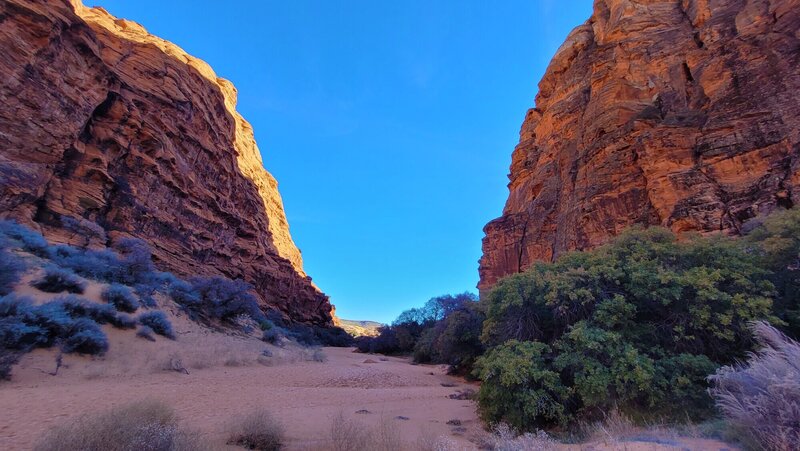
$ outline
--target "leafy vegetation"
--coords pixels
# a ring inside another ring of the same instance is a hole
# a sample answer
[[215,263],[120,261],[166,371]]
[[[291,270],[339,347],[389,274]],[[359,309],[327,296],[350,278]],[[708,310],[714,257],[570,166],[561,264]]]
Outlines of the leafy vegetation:
[[786,330],[792,337],[800,337],[800,207],[789,210],[781,211],[774,213],[764,220],[753,221],[749,226],[750,230],[744,240],[745,249],[756,256],[760,266],[770,271],[769,278],[775,286],[775,294],[774,299],[776,315],[786,323]]
[[[596,418],[615,407],[629,412],[695,417],[709,413],[713,403],[706,393],[705,377],[720,365],[744,357],[753,346],[747,332],[750,321],[764,319],[781,323],[771,310],[775,287],[767,278],[769,273],[735,240],[721,237],[695,238],[680,242],[668,230],[655,228],[630,230],[606,246],[593,251],[569,253],[554,263],[538,263],[526,272],[500,280],[485,299],[487,317],[481,337],[486,345],[497,349],[478,359],[476,372],[484,381],[478,397],[484,417],[490,421],[506,421],[518,428],[566,423],[578,419]],[[535,409],[517,400],[532,396],[540,402]]]
[[405,354],[412,353],[415,361],[421,363],[431,362],[449,364],[453,372],[467,372],[476,357],[482,353],[484,347],[480,341],[480,333],[483,320],[483,313],[475,295],[468,293],[455,295],[445,295],[432,298],[421,308],[410,309],[402,313],[392,325],[380,328],[377,337],[359,337],[356,341],[356,345],[361,352],[389,354]]
[[[605,246],[589,251],[568,253],[552,263],[536,263],[528,271],[501,279],[479,302],[458,302],[454,296],[431,299],[423,308],[406,311],[390,326],[382,328],[378,337],[357,339],[360,351],[411,355],[419,362],[449,363],[454,371],[469,372],[482,381],[477,398],[482,417],[490,423],[506,423],[516,430],[533,431],[542,427],[568,427],[601,419],[606,412],[617,410],[639,422],[654,418],[680,420],[706,418],[714,414],[714,401],[708,393],[708,376],[724,365],[746,358],[756,345],[749,332],[752,321],[765,321],[783,329],[791,336],[800,336],[800,209],[780,212],[746,225],[744,238],[685,236],[679,240],[672,232],[658,227],[630,229]],[[761,383],[740,367],[741,380]],[[754,391],[767,390],[767,381]],[[754,393],[742,387],[739,393]]]

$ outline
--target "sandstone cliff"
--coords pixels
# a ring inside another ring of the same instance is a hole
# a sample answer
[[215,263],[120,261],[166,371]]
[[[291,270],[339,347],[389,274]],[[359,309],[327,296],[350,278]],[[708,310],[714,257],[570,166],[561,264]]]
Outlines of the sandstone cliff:
[[88,230],[99,230],[93,244],[100,245],[120,235],[136,236],[150,243],[159,266],[183,275],[221,274],[253,283],[263,303],[279,308],[295,320],[331,325],[331,305],[303,272],[301,255],[292,240],[275,179],[265,171],[249,124],[235,111],[236,91],[230,82],[217,77],[209,66],[170,43],[153,36],[136,23],[115,18],[100,8],[86,8],[77,0],[5,0],[0,3],[0,216],[16,219],[40,229],[50,240],[74,243],[83,239],[74,230],[76,221]]
[[737,233],[745,221],[780,206],[792,206],[800,197],[800,0],[595,0],[593,17],[573,31],[558,51],[540,83],[535,107],[527,112],[512,159],[508,199],[502,216],[485,226],[479,288],[487,289],[502,276],[524,270],[537,260],[549,260],[569,250],[593,247],[634,223],[663,225],[677,232],[691,231]]

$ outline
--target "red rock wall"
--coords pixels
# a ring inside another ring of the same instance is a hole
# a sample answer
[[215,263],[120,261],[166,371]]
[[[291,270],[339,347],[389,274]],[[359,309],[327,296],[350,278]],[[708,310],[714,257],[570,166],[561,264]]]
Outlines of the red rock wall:
[[69,218],[96,223],[106,230],[93,244],[102,245],[120,234],[142,238],[152,246],[159,267],[184,275],[221,274],[250,281],[265,304],[277,307],[296,320],[325,325],[331,324],[331,304],[303,272],[301,254],[292,241],[275,179],[264,170],[250,125],[235,111],[236,91],[229,82],[217,77],[209,66],[170,43],[153,36],[136,23],[114,18],[102,9],[85,8],[78,0],[1,0],[0,5],[0,216],[18,219],[41,230],[51,241],[76,243],[83,239],[64,227]]
[[568,250],[596,247],[632,224],[664,225],[677,232],[689,231],[738,233],[744,221],[782,206],[792,206],[800,200],[800,0],[595,0],[593,17],[574,30],[557,52],[540,84],[535,107],[527,112],[512,159],[508,199],[502,216],[485,226],[479,288],[487,289],[503,276],[525,270],[535,261],[552,259]]

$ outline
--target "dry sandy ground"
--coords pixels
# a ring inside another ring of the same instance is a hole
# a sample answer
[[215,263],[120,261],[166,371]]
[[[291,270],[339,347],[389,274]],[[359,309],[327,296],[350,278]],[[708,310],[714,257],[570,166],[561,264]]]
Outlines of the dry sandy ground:
[[[420,434],[451,435],[447,420],[458,419],[465,425],[477,425],[473,402],[448,399],[456,388],[442,387],[441,382],[453,380],[436,368],[410,365],[404,360],[391,358],[383,362],[376,357],[353,353],[350,349],[325,348],[328,362],[302,361],[265,366],[258,364],[236,367],[220,366],[190,371],[190,375],[161,371],[129,375],[110,373],[95,375],[74,371],[75,362],[55,376],[50,376],[33,369],[51,362],[49,353],[39,352],[26,359],[15,373],[17,380],[0,386],[0,449],[29,449],[39,435],[56,423],[84,412],[96,411],[144,398],[160,399],[175,407],[184,424],[207,434],[215,448],[225,449],[225,425],[235,415],[260,407],[267,407],[275,413],[286,429],[291,449],[315,449],[323,447],[329,436],[331,420],[338,412],[369,425],[382,421],[392,421],[405,437],[415,437]],[[362,408],[370,413],[356,414]],[[367,358],[378,363],[364,363]]]
[[[184,424],[203,433],[215,449],[226,449],[225,425],[236,415],[258,407],[267,407],[275,413],[286,429],[290,449],[324,449],[327,443],[332,418],[339,413],[368,425],[388,420],[408,441],[409,449],[414,449],[417,437],[421,435],[451,437],[460,449],[477,449],[466,437],[481,431],[472,401],[453,400],[447,397],[467,384],[444,374],[440,367],[410,365],[405,359],[391,358],[382,361],[377,357],[354,353],[349,349],[325,348],[326,362],[284,360],[273,365],[221,366],[190,370],[190,375],[144,368],[129,375],[111,370],[102,373],[82,372],[79,358],[67,358],[70,367],[60,371],[58,377],[45,374],[38,370],[52,362],[52,353],[39,351],[26,358],[15,372],[15,381],[0,386],[0,450],[29,449],[38,437],[52,425],[85,412],[93,412],[144,398],[160,399],[175,407]],[[695,439],[674,439],[670,443],[626,442],[604,442],[558,447],[573,450],[709,450],[732,449],[720,443]],[[462,436],[453,436],[453,427],[445,423],[456,418],[469,430]],[[160,354],[156,344],[142,341],[140,345],[153,345],[153,354]],[[86,359],[87,367],[103,362]],[[441,383],[459,385],[445,388]],[[361,409],[371,413],[356,414]]]
[[[56,353],[52,350],[38,350],[25,356],[14,369],[12,382],[0,383],[0,450],[28,450],[50,427],[67,419],[148,398],[164,401],[175,408],[183,425],[201,434],[214,449],[237,449],[226,445],[226,427],[234,417],[258,408],[270,409],[285,427],[289,450],[325,449],[328,445],[332,420],[339,413],[370,428],[382,423],[398,430],[410,449],[419,449],[418,439],[447,437],[455,449],[478,449],[469,439],[484,434],[473,401],[448,398],[457,391],[474,387],[464,381],[446,375],[443,366],[411,365],[409,360],[354,353],[352,349],[324,348],[326,362],[320,362],[313,351],[289,343],[280,348],[258,341],[258,332],[245,336],[210,330],[190,320],[177,309],[173,302],[160,299],[160,308],[168,314],[178,337],[175,341],[158,337],[155,343],[136,337],[131,330],[123,331],[104,326],[110,341],[110,351],[101,358],[66,355],[57,375],[53,375]],[[599,441],[581,445],[559,445],[557,449],[580,450],[719,450],[732,448],[715,441],[671,437],[662,443]],[[42,303],[53,297],[27,286],[28,276],[16,290]],[[91,282],[84,296],[98,303],[102,285]],[[189,374],[172,371],[175,366],[184,367]],[[447,425],[449,420],[459,420],[460,426]]]

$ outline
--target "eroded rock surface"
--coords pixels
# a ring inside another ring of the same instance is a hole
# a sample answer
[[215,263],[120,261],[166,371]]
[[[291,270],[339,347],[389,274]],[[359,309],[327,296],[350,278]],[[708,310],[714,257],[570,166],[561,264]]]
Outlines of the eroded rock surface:
[[278,308],[296,320],[331,325],[331,304],[303,272],[301,254],[292,240],[275,179],[265,171],[249,124],[235,111],[236,91],[230,82],[217,77],[209,66],[170,43],[153,36],[138,24],[111,16],[101,8],[86,8],[77,0],[5,0],[0,3],[0,215],[34,226],[55,242],[83,243],[84,238],[74,230],[77,222],[91,230],[102,228],[91,241],[98,246],[123,234],[143,239],[151,245],[159,267],[184,275],[221,274],[251,282],[264,303]]
[[664,225],[679,233],[688,231],[738,233],[746,220],[780,207],[793,206],[800,198],[800,0],[595,0],[592,18],[574,30],[557,52],[539,86],[535,107],[527,112],[512,159],[508,199],[502,216],[485,226],[479,288],[488,289],[501,277],[526,269],[536,260],[550,260],[569,250],[589,248],[602,243],[632,224]]

